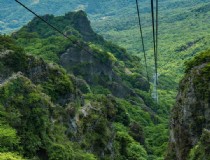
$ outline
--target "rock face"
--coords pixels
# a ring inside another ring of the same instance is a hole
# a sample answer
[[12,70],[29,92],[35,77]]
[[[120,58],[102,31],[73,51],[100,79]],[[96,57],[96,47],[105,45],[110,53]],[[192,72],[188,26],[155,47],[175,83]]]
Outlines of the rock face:
[[111,64],[105,64],[100,61],[93,55],[88,54],[88,53],[83,50],[79,50],[75,48],[71,47],[73,48],[69,48],[66,52],[62,54],[60,58],[61,64],[67,71],[71,73],[73,72],[74,75],[79,75],[83,77],[88,83],[88,84],[95,85],[99,84],[110,89],[115,96],[119,97],[123,97],[127,96],[132,93],[132,90],[130,89],[126,86],[120,81],[120,77],[116,74]]
[[[170,142],[170,148],[167,155],[166,160],[171,159],[184,160],[193,158],[189,155],[197,144],[198,145],[205,128],[206,130],[205,134],[209,134],[208,130],[210,129],[210,57],[210,52],[203,53],[192,61],[188,63],[188,69],[186,75],[181,82],[176,104],[172,111],[171,119]],[[205,156],[205,153],[202,154]]]
[[74,74],[79,75],[83,75],[87,81],[87,82],[91,84],[98,83],[96,79],[93,78],[95,74],[95,76],[106,76],[106,77],[108,81],[113,79],[114,74],[112,70],[112,67],[104,64],[102,63],[98,60],[92,55],[88,54],[86,51],[82,50],[79,51],[78,49],[70,47],[66,52],[61,55],[61,63],[63,67],[70,71],[72,70]]
[[[63,105],[67,103],[72,99],[74,98],[74,91],[72,81],[70,77],[66,76],[66,74],[58,65],[45,63],[43,59],[33,57],[33,56],[28,55],[21,53],[17,56],[16,57],[17,53],[11,50],[7,50],[3,51],[0,51],[0,63],[2,66],[0,72],[0,84],[7,80],[10,77],[18,72],[19,72],[24,76],[30,79],[34,84],[43,86],[43,87],[47,94],[52,95],[55,97],[54,102]],[[53,86],[57,88],[55,91],[55,89],[51,90]],[[63,88],[59,85],[64,85],[66,89]],[[47,83],[50,86],[46,86]],[[10,61],[7,60],[10,59]],[[57,92],[56,94],[54,93]]]
[[73,13],[71,12],[65,15],[66,18],[68,18],[72,19],[73,27],[78,30],[81,35],[82,35],[84,40],[86,41],[90,41],[94,40],[94,39],[99,36],[92,30],[90,23],[90,21],[89,21],[85,12],[81,10],[82,11],[80,11]]

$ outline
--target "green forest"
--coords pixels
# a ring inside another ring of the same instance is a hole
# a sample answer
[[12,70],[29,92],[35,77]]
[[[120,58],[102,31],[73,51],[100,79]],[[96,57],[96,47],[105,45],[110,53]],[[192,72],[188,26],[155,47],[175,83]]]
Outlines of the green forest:
[[[161,0],[159,4],[158,61],[158,90],[159,100],[158,104],[152,97],[154,86],[154,65],[150,3],[144,0],[139,0],[142,23],[142,27],[148,64],[149,82],[146,76],[143,54],[139,31],[135,1],[124,1],[120,2],[112,0],[105,1],[63,0],[40,0],[20,1],[41,16],[42,20],[36,17],[14,1],[0,1],[0,128],[0,159],[5,160],[137,160],[209,160],[210,124],[209,112],[210,98],[210,53],[209,49],[210,43],[209,31],[210,3],[206,0],[184,1],[174,0]],[[47,22],[63,33],[63,35],[42,21]]]

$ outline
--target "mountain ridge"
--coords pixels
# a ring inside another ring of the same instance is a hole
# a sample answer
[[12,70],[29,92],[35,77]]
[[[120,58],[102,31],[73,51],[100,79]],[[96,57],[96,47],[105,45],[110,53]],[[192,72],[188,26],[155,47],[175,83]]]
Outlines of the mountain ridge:
[[[19,112],[18,104],[23,105],[23,110],[27,110],[30,116],[21,111],[17,121],[21,119],[23,124],[27,123],[26,127],[21,125],[17,128],[12,122],[5,118],[4,119],[12,130],[16,130],[16,136],[19,142],[20,151],[14,148],[6,147],[2,156],[5,156],[15,151],[24,157],[35,157],[39,159],[85,159],[113,159],[117,158],[126,159],[154,159],[163,156],[164,150],[162,145],[166,146],[167,133],[166,130],[165,119],[159,115],[167,111],[163,109],[158,110],[156,105],[149,95],[149,84],[146,79],[141,73],[141,66],[139,58],[128,54],[125,49],[106,41],[101,37],[94,33],[88,35],[94,35],[96,38],[86,38],[87,33],[78,30],[77,26],[72,26],[74,20],[78,21],[78,18],[85,15],[80,11],[76,13],[69,13],[67,22],[65,16],[61,17],[43,16],[59,26],[59,23],[69,23],[65,33],[83,46],[83,48],[79,48],[52,30],[50,30],[40,21],[36,18],[31,22],[18,31],[11,35],[11,38],[5,36],[1,36],[1,42],[3,42],[0,46],[1,52],[0,61],[2,82],[8,79],[14,73],[16,78],[9,79],[9,83],[3,83],[0,88],[0,92],[5,96],[0,99],[1,113],[8,115],[14,114],[13,110]],[[56,127],[50,132],[44,133],[44,137],[34,130],[33,126],[33,122],[24,118],[25,116],[35,118],[40,113],[36,107],[28,108],[27,105],[31,106],[36,105],[43,109],[42,104],[36,104],[40,97],[45,97],[42,93],[46,94],[49,98],[45,103],[53,105],[40,123],[40,127],[45,127],[45,122],[49,123],[48,127]],[[153,148],[152,142],[154,137],[159,134],[159,129],[165,129],[164,134],[160,135],[155,147]],[[30,134],[35,139],[27,139],[29,137],[25,135],[26,141],[31,143],[28,147],[23,144],[25,144],[23,133],[27,135]],[[5,104],[11,104],[12,109],[5,110]],[[84,48],[96,56],[95,58],[90,54],[85,53]],[[32,84],[36,90],[28,92]],[[18,90],[13,90],[16,86],[21,88],[26,91]],[[31,126],[30,133],[26,130],[28,125]],[[69,55],[70,59],[66,58],[61,59],[65,55]],[[7,93],[15,96],[10,99]],[[139,154],[133,153],[135,149]],[[65,66],[63,60],[67,61]],[[145,134],[148,132],[152,132],[152,134]],[[28,100],[22,97],[29,97]],[[61,24],[60,29],[64,29]],[[74,18],[75,14],[79,15]],[[36,143],[32,142],[36,139]],[[59,152],[63,154],[56,154]]]
[[[208,159],[209,141],[208,113],[209,97],[209,51],[198,54],[202,50],[206,50],[210,46],[208,32],[208,23],[200,23],[208,20],[209,4],[208,0],[182,1],[161,1],[160,22],[159,73],[159,79],[158,92],[160,96],[159,104],[155,103],[150,95],[153,88],[152,81],[153,63],[151,59],[152,51],[150,47],[149,3],[141,3],[142,16],[144,20],[143,27],[149,62],[149,71],[150,83],[145,77],[145,71],[141,61],[141,51],[137,48],[139,43],[136,24],[134,23],[135,15],[135,4],[132,8],[131,0],[120,4],[116,1],[110,6],[109,1],[102,1],[96,2],[92,1],[70,1],[78,12],[69,12],[64,15],[55,16],[51,14],[40,16],[73,40],[71,42],[37,18],[33,18],[30,22],[9,36],[0,36],[0,94],[0,136],[0,159],[7,157],[46,159],[85,159],[89,160],[100,159],[142,160],[177,159],[195,160]],[[24,2],[35,10],[43,13],[47,10],[39,8],[51,2],[53,6],[49,6],[50,12],[55,11],[55,4],[59,4],[57,14],[61,14],[68,8],[68,4],[62,6],[60,1],[52,1]],[[177,82],[185,75],[179,86],[179,91],[176,102],[172,110],[170,126],[170,139],[168,145],[168,117],[177,89]],[[123,48],[105,39],[111,39],[129,50]],[[92,16],[93,30],[88,16]],[[94,30],[103,34],[105,38],[94,32]],[[119,14],[116,14],[116,7],[120,7]],[[184,61],[191,59],[192,57],[196,57],[189,61],[184,65]],[[79,9],[88,10],[88,14]],[[37,130],[33,127],[33,123],[37,126]],[[124,22],[118,18],[123,17]],[[8,137],[5,131],[9,132]],[[130,16],[125,16],[126,12]]]

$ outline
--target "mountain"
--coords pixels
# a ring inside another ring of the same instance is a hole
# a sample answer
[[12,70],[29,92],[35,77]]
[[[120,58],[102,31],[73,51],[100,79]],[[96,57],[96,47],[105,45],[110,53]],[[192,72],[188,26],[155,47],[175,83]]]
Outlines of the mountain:
[[[184,62],[190,59],[198,53],[209,48],[209,29],[210,27],[208,22],[209,16],[209,10],[210,2],[207,0],[195,0],[191,1],[187,0],[159,0],[159,45],[158,62],[159,84],[158,91],[161,104],[167,107],[172,106],[177,92],[178,83],[184,73]],[[126,48],[129,52],[138,55],[142,60],[143,58],[142,49],[139,34],[138,23],[136,11],[135,1],[131,1],[127,0],[122,2],[111,0],[106,1],[80,0],[48,0],[44,1],[40,0],[22,0],[20,1],[40,15],[50,14],[59,15],[63,15],[69,11],[78,10],[82,10],[86,11],[92,23],[93,30],[104,36],[106,40],[110,40]],[[1,27],[0,31],[3,33],[7,33],[17,29],[26,24],[33,18],[33,15],[20,6],[13,0],[1,1],[1,6],[0,10],[2,14],[0,15]],[[148,61],[150,79],[153,80],[154,67],[151,20],[150,4],[144,0],[140,0],[140,9],[142,20],[142,24]],[[141,70],[145,73],[145,70]]]
[[172,111],[171,120],[170,143],[168,153],[167,160],[173,159],[182,160],[201,160],[205,159],[208,160],[210,157],[209,151],[210,147],[209,145],[210,137],[209,125],[210,119],[209,115],[210,99],[210,52],[209,50],[202,53],[197,56],[192,60],[187,63],[186,75],[185,76],[180,83],[180,87],[179,92],[177,97],[177,101]]
[[[152,160],[167,159],[209,159],[209,129],[208,125],[209,87],[209,51],[198,54],[209,48],[209,9],[210,3],[206,0],[183,1],[177,0],[160,0],[159,43],[158,69],[159,77],[158,91],[160,96],[158,106],[150,96],[153,88],[152,82],[153,67],[150,4],[142,0],[140,4],[142,15],[143,29],[148,60],[150,82],[145,77],[145,71],[142,60],[143,58],[140,46],[135,2],[129,1],[90,1],[79,0],[75,1],[39,0],[30,1],[22,0],[22,2],[41,15],[44,19],[70,37],[71,40],[65,38],[37,18],[33,18],[25,9],[11,1],[1,1],[1,29],[3,33],[10,33],[10,36],[0,36],[0,122],[0,159],[16,158],[53,159],[144,159]],[[180,84],[177,100],[171,115],[170,140],[168,145],[168,117],[178,87],[178,81],[184,77]],[[186,59],[190,61],[184,66]],[[71,10],[77,10],[77,12],[68,12]],[[117,45],[107,40],[113,40]],[[88,16],[92,23],[88,20]],[[102,34],[105,38],[98,34]]]
[[18,159],[38,159],[43,160],[66,159],[85,159],[89,160],[100,159],[130,159],[134,160],[155,159],[163,159],[167,144],[168,139],[167,120],[167,115],[168,109],[157,105],[150,96],[150,84],[144,76],[142,70],[141,59],[134,55],[128,54],[126,50],[106,40],[92,30],[90,23],[85,12],[80,11],[67,13],[63,16],[46,15],[41,17],[50,22],[67,35],[72,41],[65,38],[37,18],[34,19],[18,31],[11,34],[11,36],[0,36],[0,115],[0,144],[1,148],[0,153],[0,159],[7,159],[11,157]]

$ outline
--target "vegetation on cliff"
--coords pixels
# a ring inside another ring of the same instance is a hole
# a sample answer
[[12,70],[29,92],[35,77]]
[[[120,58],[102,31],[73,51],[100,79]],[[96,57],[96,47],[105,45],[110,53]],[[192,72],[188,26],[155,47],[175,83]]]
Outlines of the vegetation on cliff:
[[[164,114],[168,109],[157,106],[150,97],[150,85],[143,75],[139,58],[128,54],[126,50],[111,43],[106,41],[101,37],[93,32],[91,28],[81,28],[81,23],[85,21],[89,24],[85,13],[80,11],[76,13],[69,13],[62,17],[56,17],[49,15],[43,17],[47,18],[59,28],[59,22],[69,24],[70,31],[66,34],[82,45],[83,49],[78,47],[73,43],[48,28],[36,18],[19,31],[12,34],[12,38],[5,36],[0,36],[1,42],[0,63],[1,67],[0,78],[1,85],[0,90],[1,94],[0,103],[1,108],[3,128],[11,132],[9,142],[0,141],[0,145],[6,149],[1,151],[1,156],[9,156],[40,159],[91,159],[134,159],[138,160],[143,159],[162,159],[167,145],[167,122]],[[88,55],[83,48],[92,52]],[[83,21],[79,21],[78,18],[83,18]]]
[[171,129],[169,153],[166,159],[176,159],[180,160],[191,159],[208,159],[209,157],[208,153],[209,145],[203,141],[208,142],[209,132],[209,123],[210,119],[209,117],[210,87],[210,53],[207,49],[207,51],[201,53],[197,56],[191,60],[186,63],[186,75],[180,83],[180,90],[178,95],[176,104],[172,111],[171,124]]
[[[0,159],[5,160],[9,159],[20,160],[26,159],[43,160],[65,159],[88,160],[100,159],[141,160],[162,160],[169,145],[166,159],[191,160],[209,159],[209,123],[210,67],[210,50],[197,55],[200,51],[209,48],[209,38],[206,34],[209,30],[209,24],[203,25],[203,21],[208,21],[209,5],[208,0],[183,1],[175,0],[161,2],[160,14],[161,20],[160,26],[159,71],[159,89],[160,101],[159,106],[150,98],[152,87],[145,77],[145,72],[141,64],[141,54],[138,48],[139,41],[137,35],[136,11],[132,1],[119,3],[115,1],[97,1],[73,0],[69,3],[65,0],[59,1],[49,1],[42,3],[35,1],[31,2],[23,0],[25,4],[44,13],[47,9],[42,9],[40,5],[48,5],[50,12],[55,11],[57,15],[63,14],[70,9],[67,2],[73,10],[86,10],[93,21],[93,26],[96,31],[103,34],[106,39],[113,40],[120,45],[125,47],[134,55],[130,55],[125,49],[105,40],[93,31],[85,12],[81,11],[67,13],[63,16],[55,16],[49,14],[42,17],[72,39],[72,41],[63,37],[36,18],[10,36],[0,36]],[[20,8],[8,15],[7,2],[1,1],[4,10],[0,16],[0,31],[9,31],[28,21],[28,17],[17,17],[23,13]],[[149,17],[150,10],[145,2],[141,7],[143,18],[149,20],[143,23],[143,28],[145,35],[150,75],[152,78],[152,51],[150,47],[151,31]],[[168,116],[177,88],[177,84],[184,72],[183,62],[193,56],[196,57],[186,63],[185,75],[180,84],[180,89],[175,106],[172,111],[170,141],[168,146]],[[13,10],[13,1],[9,6],[9,11]],[[131,16],[125,16],[126,12]],[[6,23],[5,19],[11,21]],[[165,15],[169,15],[166,19]]]

